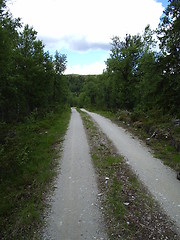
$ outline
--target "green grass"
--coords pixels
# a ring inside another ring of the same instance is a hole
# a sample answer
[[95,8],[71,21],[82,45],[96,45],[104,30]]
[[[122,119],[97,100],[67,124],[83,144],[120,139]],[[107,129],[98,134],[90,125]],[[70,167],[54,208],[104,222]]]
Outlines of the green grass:
[[8,136],[0,147],[0,170],[1,168],[0,179],[1,198],[0,207],[0,227],[2,236],[2,239],[33,239],[34,232],[40,223],[42,213],[45,203],[43,203],[43,199],[47,191],[51,181],[56,174],[57,158],[57,152],[56,145],[62,142],[70,117],[70,110],[68,109],[61,112],[48,114],[42,119],[35,119],[31,116],[26,122],[7,128],[17,133],[12,137]]
[[178,171],[180,171],[180,153],[176,152],[173,146],[169,145],[167,142],[163,141],[158,142],[155,140],[156,141],[152,141],[151,145],[155,151],[155,157],[156,157],[163,160],[165,164],[174,169]]
[[112,212],[112,216],[113,214],[116,219],[123,219],[127,210],[126,211],[126,207],[125,207],[121,192],[122,192],[123,185],[122,184],[117,178],[113,178],[113,180],[111,186],[111,190],[108,195],[107,198],[107,200],[109,204],[110,208]]

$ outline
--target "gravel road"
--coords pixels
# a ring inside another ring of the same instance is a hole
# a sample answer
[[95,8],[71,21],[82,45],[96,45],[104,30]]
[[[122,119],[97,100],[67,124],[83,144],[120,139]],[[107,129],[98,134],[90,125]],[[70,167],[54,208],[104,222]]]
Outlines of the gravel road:
[[176,178],[176,173],[168,167],[163,164],[160,160],[153,157],[149,149],[145,145],[122,128],[113,123],[108,119],[97,114],[89,112],[83,109],[81,109],[87,113],[97,122],[101,129],[109,138],[113,143],[121,155],[123,155],[128,163],[147,187],[149,190],[165,211],[175,223],[177,227],[177,231],[180,232],[180,182]]
[[91,158],[89,154],[89,148],[85,132],[80,115],[73,107],[72,109],[72,114],[68,130],[64,141],[62,162],[60,163],[61,169],[59,176],[56,183],[56,189],[51,201],[50,211],[46,220],[47,226],[43,234],[43,239],[52,240],[90,240],[95,239],[102,240],[108,239],[104,231],[103,217],[99,209],[98,192],[95,173],[91,162]]

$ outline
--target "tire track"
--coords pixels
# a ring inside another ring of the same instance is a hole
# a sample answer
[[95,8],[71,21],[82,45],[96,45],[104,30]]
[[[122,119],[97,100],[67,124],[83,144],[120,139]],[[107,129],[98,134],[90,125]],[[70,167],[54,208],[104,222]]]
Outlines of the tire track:
[[72,110],[72,114],[69,126],[64,143],[63,157],[61,164],[61,172],[56,183],[56,189],[51,201],[51,205],[49,214],[47,218],[47,226],[43,234],[43,239],[54,240],[90,240],[95,239],[102,240],[106,240],[107,237],[104,231],[103,219],[99,208],[97,198],[98,192],[95,173],[91,162],[91,158],[89,152],[89,148],[85,132],[80,115],[73,107]]

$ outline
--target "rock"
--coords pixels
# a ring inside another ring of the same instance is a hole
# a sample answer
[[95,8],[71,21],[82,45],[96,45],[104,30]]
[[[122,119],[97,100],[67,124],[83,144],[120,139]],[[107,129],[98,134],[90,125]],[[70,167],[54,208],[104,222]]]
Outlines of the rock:
[[152,138],[146,138],[146,144],[149,144],[151,139]]
[[155,133],[154,131],[152,135],[151,138],[155,138],[157,134],[156,130]]
[[105,177],[105,184],[107,184],[108,183],[109,177]]

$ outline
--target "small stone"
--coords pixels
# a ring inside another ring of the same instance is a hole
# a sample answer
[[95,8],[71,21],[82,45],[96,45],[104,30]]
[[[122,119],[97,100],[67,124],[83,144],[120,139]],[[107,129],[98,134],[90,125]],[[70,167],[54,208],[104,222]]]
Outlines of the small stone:
[[103,194],[104,193],[99,193],[98,196],[102,196]]

